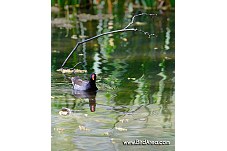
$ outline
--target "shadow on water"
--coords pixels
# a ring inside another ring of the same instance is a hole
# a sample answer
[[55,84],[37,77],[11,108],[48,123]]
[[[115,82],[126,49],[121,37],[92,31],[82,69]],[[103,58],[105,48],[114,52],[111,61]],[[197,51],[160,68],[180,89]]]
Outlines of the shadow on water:
[[[97,85],[99,91],[92,93],[72,91],[71,83],[60,73],[56,71],[61,65],[68,54],[74,47],[77,42],[101,33],[122,28],[129,23],[133,14],[140,10],[132,7],[130,3],[127,9],[121,3],[117,3],[118,7],[109,8],[103,1],[98,6],[91,8],[92,12],[89,12],[69,7],[64,11],[60,11],[52,15],[52,37],[51,87],[51,131],[52,150],[136,150],[140,149],[147,150],[174,150],[175,128],[175,66],[175,48],[174,43],[175,39],[174,12],[167,12],[152,20],[145,18],[138,19],[134,26],[149,32],[157,34],[157,38],[148,38],[142,34],[131,32],[103,36],[97,39],[81,45],[68,62],[67,66],[71,67],[79,62],[83,63],[76,68],[83,70],[87,70],[87,73],[77,73],[82,79],[87,80],[90,73],[95,72],[97,75]],[[122,141],[136,140],[134,139],[163,140],[171,141],[171,145],[153,146],[148,145],[130,146],[123,146]],[[70,114],[65,116],[59,115],[59,111],[65,107],[75,111]]]

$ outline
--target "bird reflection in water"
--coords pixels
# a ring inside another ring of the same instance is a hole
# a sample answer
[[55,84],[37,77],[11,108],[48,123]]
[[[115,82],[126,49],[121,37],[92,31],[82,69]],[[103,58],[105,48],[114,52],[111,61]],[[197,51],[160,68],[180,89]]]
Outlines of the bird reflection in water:
[[90,110],[91,112],[95,112],[96,108],[96,93],[98,92],[94,91],[82,91],[72,90],[73,95],[77,98],[82,99],[89,99],[89,104]]

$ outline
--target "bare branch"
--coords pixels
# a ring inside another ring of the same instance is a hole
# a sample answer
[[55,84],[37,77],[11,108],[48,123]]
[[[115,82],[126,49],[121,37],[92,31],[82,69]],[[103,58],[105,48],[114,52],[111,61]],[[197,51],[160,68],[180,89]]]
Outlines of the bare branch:
[[[152,34],[148,32],[146,32],[142,30],[134,28],[129,28],[128,30],[128,27],[134,23],[135,17],[142,16],[142,15],[151,16],[157,16],[157,14],[153,14],[141,13],[142,14],[138,14],[133,16],[131,21],[125,28],[118,30],[116,30],[100,34],[84,40],[85,41],[78,42],[76,45],[67,57],[63,63],[61,67],[62,69],[70,57],[79,46],[80,45],[87,42],[97,38],[105,35],[117,33],[121,32],[134,31],[142,32],[143,34],[148,35],[148,38],[152,37],[150,36],[155,36],[155,34]],[[77,64],[71,69],[73,69],[79,64]]]

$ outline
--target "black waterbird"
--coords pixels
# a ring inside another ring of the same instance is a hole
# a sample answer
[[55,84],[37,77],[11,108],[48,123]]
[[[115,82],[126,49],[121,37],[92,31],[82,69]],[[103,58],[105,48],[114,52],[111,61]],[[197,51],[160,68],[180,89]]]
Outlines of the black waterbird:
[[71,79],[73,86],[74,91],[97,91],[98,89],[96,86],[96,74],[94,73],[93,72],[90,76],[90,80],[88,81],[84,81],[77,76],[76,77],[72,77]]

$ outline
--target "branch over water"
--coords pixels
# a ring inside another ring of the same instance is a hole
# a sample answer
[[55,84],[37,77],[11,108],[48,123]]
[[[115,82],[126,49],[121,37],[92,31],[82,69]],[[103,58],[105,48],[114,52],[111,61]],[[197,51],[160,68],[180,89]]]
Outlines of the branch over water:
[[[142,14],[138,14],[133,16],[131,21],[125,28],[121,29],[108,32],[103,33],[92,37],[84,40],[80,42],[79,41],[76,45],[72,50],[63,63],[61,67],[63,69],[66,63],[71,56],[79,46],[80,45],[87,42],[97,38],[105,35],[117,33],[121,32],[125,32],[132,31],[137,32],[135,31],[141,32],[146,35],[148,35],[148,39],[149,38],[152,36],[157,36],[154,34],[152,34],[148,32],[146,32],[140,29],[134,28],[127,28],[129,27],[135,22],[135,18],[139,16],[149,16],[154,17],[152,16],[157,16],[157,14],[153,14],[141,13]],[[72,69],[73,69],[77,66],[75,65]]]

